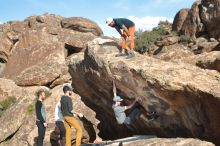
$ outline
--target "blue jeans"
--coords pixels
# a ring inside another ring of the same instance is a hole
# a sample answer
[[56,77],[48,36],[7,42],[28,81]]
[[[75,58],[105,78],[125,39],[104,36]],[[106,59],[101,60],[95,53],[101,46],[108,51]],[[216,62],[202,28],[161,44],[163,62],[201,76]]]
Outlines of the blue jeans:
[[36,124],[38,128],[38,135],[37,142],[37,146],[43,146],[43,142],[45,135],[45,133],[46,129],[41,121],[36,121]]
[[140,109],[140,105],[139,104],[135,104],[131,109],[128,114],[124,122],[124,123],[130,130],[134,130],[133,129],[131,126],[131,125],[137,117],[139,117],[141,113]]

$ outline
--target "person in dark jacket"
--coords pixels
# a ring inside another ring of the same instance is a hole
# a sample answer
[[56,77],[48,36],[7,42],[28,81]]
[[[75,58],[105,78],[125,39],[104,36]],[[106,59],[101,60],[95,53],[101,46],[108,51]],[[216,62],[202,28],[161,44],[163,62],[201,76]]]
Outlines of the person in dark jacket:
[[48,125],[46,121],[46,112],[44,104],[42,103],[45,98],[45,91],[43,90],[39,90],[36,94],[38,99],[35,105],[36,113],[36,124],[38,128],[37,146],[43,146],[43,142],[45,135],[46,128]]
[[61,103],[61,111],[64,118],[65,123],[66,135],[66,146],[71,146],[71,127],[74,127],[76,130],[76,146],[80,146],[81,144],[82,133],[82,129],[79,123],[75,117],[76,116],[80,117],[81,118],[84,116],[82,115],[84,114],[73,111],[73,106],[71,97],[72,99],[73,97],[72,92],[72,88],[70,86],[66,85],[63,88],[64,95],[61,98],[60,105]]

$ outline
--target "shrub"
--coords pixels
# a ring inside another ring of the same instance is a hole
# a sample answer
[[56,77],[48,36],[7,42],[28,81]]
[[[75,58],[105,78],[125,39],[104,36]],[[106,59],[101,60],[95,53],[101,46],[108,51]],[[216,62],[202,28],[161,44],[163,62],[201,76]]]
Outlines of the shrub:
[[3,112],[16,102],[16,98],[14,96],[10,96],[8,97],[4,100],[0,102],[0,118],[2,116]]
[[152,29],[154,30],[151,31],[147,31],[143,32],[139,31],[135,33],[135,50],[139,52],[140,53],[145,53],[149,46],[164,35],[165,35],[167,31],[162,27],[159,26]]
[[187,45],[189,42],[190,38],[189,37],[185,35],[181,35],[180,38],[180,42],[185,45]]
[[6,110],[8,108],[16,102],[16,98],[14,96],[10,96],[8,97],[4,100],[0,102],[0,107],[3,109],[1,110]]
[[27,109],[28,113],[32,114],[35,110],[35,106],[34,106],[36,101],[35,99],[35,101],[28,105]]

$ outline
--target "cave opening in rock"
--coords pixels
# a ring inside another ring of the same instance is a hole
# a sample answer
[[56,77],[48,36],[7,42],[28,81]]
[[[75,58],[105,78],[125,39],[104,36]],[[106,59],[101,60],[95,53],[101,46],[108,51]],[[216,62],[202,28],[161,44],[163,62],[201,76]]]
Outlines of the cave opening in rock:
[[74,47],[70,45],[66,44],[64,45],[66,46],[64,46],[67,51],[67,56],[65,57],[68,57],[72,55],[72,54],[79,53],[82,49],[83,48]]

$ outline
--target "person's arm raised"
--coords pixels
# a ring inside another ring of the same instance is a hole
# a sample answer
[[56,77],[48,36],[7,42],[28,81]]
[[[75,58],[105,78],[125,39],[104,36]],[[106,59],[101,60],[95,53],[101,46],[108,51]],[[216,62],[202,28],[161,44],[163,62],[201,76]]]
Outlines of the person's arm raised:
[[114,80],[113,81],[113,93],[114,97],[117,96],[117,93]]

